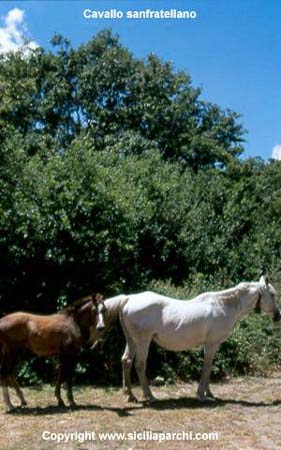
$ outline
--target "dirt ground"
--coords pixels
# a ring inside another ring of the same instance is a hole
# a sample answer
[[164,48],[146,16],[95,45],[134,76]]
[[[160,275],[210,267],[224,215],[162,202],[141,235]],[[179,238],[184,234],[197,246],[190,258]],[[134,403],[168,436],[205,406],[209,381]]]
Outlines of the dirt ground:
[[[213,385],[213,392],[218,400],[202,405],[196,399],[196,383],[157,387],[153,390],[159,401],[150,407],[143,403],[133,404],[125,404],[120,390],[86,387],[76,388],[74,394],[79,407],[74,411],[57,407],[53,395],[53,388],[45,385],[42,390],[25,389],[26,398],[29,403],[27,407],[10,414],[5,414],[3,403],[0,413],[0,450],[48,450],[52,449],[69,450],[113,450],[155,450],[184,450],[203,449],[276,450],[281,448],[281,373],[267,378],[244,377]],[[65,433],[70,441],[58,443],[55,439],[60,435],[54,433]],[[124,433],[120,436],[102,436],[97,433]],[[218,440],[212,440],[206,433],[218,433]],[[140,389],[135,387],[135,392],[141,400]],[[181,440],[185,431],[189,440]],[[138,441],[133,433],[138,431]]]

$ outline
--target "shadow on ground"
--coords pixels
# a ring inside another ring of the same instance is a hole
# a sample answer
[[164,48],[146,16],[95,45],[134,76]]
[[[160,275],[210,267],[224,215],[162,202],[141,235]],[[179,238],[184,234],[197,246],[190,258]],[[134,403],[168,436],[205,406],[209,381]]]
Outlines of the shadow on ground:
[[272,407],[281,405],[281,400],[276,400],[272,402],[255,402],[243,400],[227,399],[222,399],[216,398],[211,401],[207,401],[204,403],[199,402],[196,398],[190,398],[183,397],[175,399],[160,399],[150,405],[146,402],[139,403],[131,406],[117,407],[110,407],[90,404],[80,405],[75,408],[53,406],[43,407],[25,407],[16,409],[9,414],[16,415],[39,415],[49,415],[70,413],[68,411],[110,411],[115,413],[120,417],[125,417],[130,416],[132,411],[136,411],[139,409],[149,408],[153,410],[164,410],[187,409],[206,409],[219,408],[228,405],[239,405],[247,407]]
[[209,400],[203,403],[198,401],[196,398],[190,398],[183,397],[176,399],[163,399],[159,400],[148,407],[158,410],[189,408],[189,409],[208,408],[212,408],[223,407],[229,404],[235,405],[239,405],[247,407],[266,407],[277,406],[281,405],[281,400],[276,400],[272,402],[255,402],[243,400],[228,399],[224,399],[214,398],[213,400]]

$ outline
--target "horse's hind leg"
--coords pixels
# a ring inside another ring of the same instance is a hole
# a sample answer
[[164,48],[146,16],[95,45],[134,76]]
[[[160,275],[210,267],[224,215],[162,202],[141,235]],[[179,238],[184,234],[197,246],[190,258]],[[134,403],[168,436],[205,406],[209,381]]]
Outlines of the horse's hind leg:
[[136,357],[135,366],[143,392],[145,398],[151,403],[157,400],[154,396],[149,386],[148,381],[146,375],[146,364],[151,338],[146,338],[136,342]]
[[217,343],[210,346],[205,345],[205,353],[203,366],[202,373],[199,384],[198,388],[197,393],[199,400],[203,402],[205,401],[207,397],[212,398],[213,398],[213,396],[211,392],[209,387],[210,377],[211,368],[214,356],[219,347],[219,343]]
[[122,357],[123,380],[123,392],[125,396],[126,394],[126,400],[129,402],[137,402],[137,398],[134,395],[132,391],[131,384],[131,373],[130,375],[132,364],[134,359],[135,353],[134,345],[132,341],[128,335],[127,338],[127,342],[124,353]]
[[9,377],[9,381],[11,386],[14,387],[16,393],[21,403],[20,402],[20,407],[28,405],[27,404],[27,403],[24,396],[23,392],[20,387],[14,375],[13,375]]

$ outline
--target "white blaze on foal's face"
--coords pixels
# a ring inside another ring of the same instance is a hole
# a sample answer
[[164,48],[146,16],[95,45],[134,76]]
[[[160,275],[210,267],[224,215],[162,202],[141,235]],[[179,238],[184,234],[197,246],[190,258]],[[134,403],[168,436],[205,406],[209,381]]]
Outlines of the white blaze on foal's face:
[[96,327],[97,331],[102,331],[105,329],[105,325],[104,318],[105,308],[103,303],[99,303],[97,306],[97,323]]

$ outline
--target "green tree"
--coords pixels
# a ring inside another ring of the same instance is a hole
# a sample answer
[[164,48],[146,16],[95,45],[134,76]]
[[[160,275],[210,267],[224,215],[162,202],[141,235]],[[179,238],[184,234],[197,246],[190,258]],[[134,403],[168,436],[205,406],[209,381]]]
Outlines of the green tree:
[[[201,89],[192,86],[190,74],[175,70],[171,63],[164,62],[153,54],[142,60],[135,58],[110,31],[103,31],[75,50],[62,36],[53,36],[53,50],[37,49],[28,55],[19,52],[0,56],[0,306],[2,314],[17,309],[51,312],[59,306],[92,290],[100,291],[107,295],[146,289],[150,286],[176,296],[192,296],[203,290],[227,287],[244,279],[256,279],[261,268],[266,268],[276,284],[280,286],[281,199],[280,161],[266,163],[258,159],[240,160],[244,131],[237,114],[201,99]],[[217,373],[224,373],[237,366],[241,372],[251,369],[253,362],[246,354],[250,346],[241,330],[227,346],[217,366]],[[156,359],[156,373],[163,357],[167,373],[171,374],[173,363],[181,377],[197,373],[200,356],[197,352],[189,360],[192,367],[189,372],[183,359],[166,355]],[[260,345],[264,347],[266,322],[249,319],[246,327],[253,334],[257,323],[261,326]],[[107,357],[111,367],[118,364],[119,354],[109,352]],[[113,337],[115,350],[122,345],[118,334]],[[277,353],[275,334],[271,329],[270,334],[275,347],[272,355]],[[82,361],[81,374],[87,366],[90,374],[93,366]],[[101,374],[103,370],[98,357],[94,362]],[[242,355],[239,360],[237,348],[241,349]],[[45,372],[38,364],[38,371]]]

